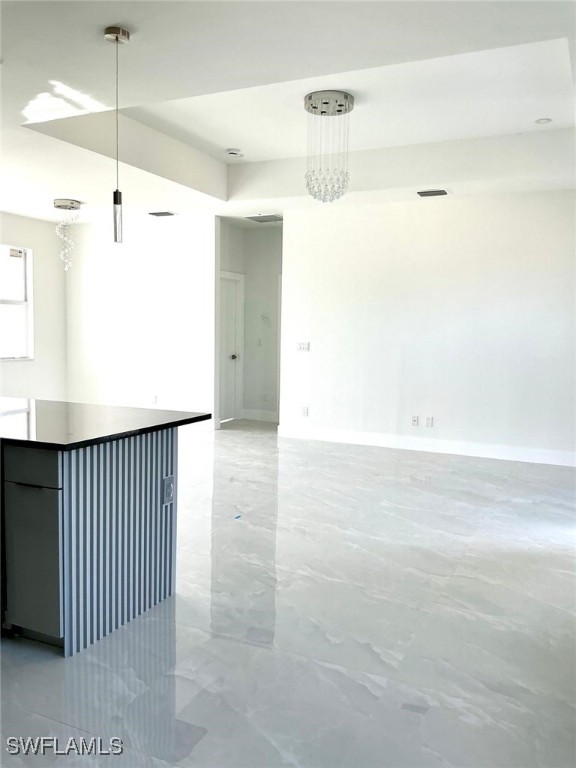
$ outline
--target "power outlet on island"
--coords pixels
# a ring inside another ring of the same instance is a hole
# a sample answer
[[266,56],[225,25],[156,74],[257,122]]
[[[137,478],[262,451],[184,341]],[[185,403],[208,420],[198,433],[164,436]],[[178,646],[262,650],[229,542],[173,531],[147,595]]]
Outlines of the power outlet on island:
[[174,500],[174,490],[175,492],[174,475],[163,478],[162,491],[163,506],[172,503]]

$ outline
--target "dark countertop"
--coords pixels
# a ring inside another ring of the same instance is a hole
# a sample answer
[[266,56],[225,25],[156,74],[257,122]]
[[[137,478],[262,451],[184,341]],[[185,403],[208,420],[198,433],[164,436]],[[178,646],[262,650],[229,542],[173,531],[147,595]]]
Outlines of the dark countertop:
[[180,426],[210,419],[212,414],[100,405],[20,398],[0,397],[0,439],[6,443],[24,445],[61,450],[69,450],[134,435]]

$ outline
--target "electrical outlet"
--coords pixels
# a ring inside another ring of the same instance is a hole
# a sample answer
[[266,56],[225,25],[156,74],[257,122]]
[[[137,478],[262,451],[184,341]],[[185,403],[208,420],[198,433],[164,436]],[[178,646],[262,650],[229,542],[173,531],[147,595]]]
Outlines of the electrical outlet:
[[425,422],[425,426],[428,428],[432,428],[434,425],[434,417],[432,416],[427,416]]
[[412,416],[411,423],[413,427],[418,427],[419,425],[419,417],[417,416]]
[[304,351],[309,352],[310,350],[310,342],[298,342],[297,347],[298,351]]
[[308,417],[309,415],[309,409],[306,405],[305,407],[302,407],[302,416],[304,417]]
[[174,500],[174,493],[175,487],[174,480],[174,476],[168,476],[163,478],[162,487],[162,493],[163,505],[171,504]]

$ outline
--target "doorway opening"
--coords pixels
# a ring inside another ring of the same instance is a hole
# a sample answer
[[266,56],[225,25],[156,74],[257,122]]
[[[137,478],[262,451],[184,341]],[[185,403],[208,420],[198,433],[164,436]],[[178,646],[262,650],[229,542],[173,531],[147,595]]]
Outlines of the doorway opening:
[[243,219],[218,218],[216,266],[217,270],[216,335],[216,354],[217,366],[215,402],[216,428],[233,421],[244,420],[264,422],[277,427],[279,414],[282,242],[282,224],[261,224]]

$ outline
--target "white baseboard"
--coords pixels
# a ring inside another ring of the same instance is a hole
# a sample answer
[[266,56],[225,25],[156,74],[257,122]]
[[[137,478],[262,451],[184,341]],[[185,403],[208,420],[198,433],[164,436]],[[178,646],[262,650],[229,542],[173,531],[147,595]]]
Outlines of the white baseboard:
[[242,419],[261,421],[267,422],[278,423],[278,412],[274,411],[257,410],[247,409],[242,410]]
[[362,431],[336,430],[320,428],[279,425],[278,436],[290,438],[362,445],[466,456],[565,466],[576,466],[576,455],[570,452],[554,450],[448,440],[429,438],[404,436]]

